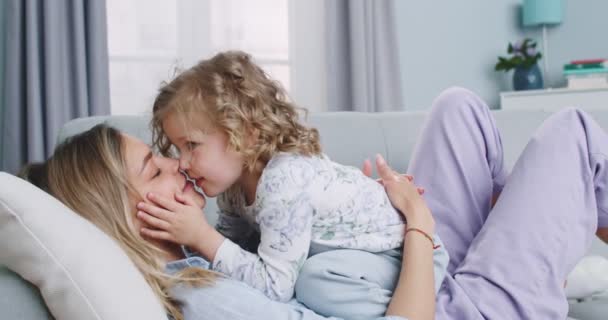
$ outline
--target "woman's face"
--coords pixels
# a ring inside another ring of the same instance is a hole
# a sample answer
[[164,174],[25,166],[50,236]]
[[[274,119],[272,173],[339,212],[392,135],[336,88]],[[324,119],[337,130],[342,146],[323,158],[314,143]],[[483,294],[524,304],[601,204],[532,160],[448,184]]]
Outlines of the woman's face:
[[[128,180],[145,202],[150,202],[145,195],[151,192],[169,199],[175,199],[175,194],[180,194],[192,198],[203,209],[206,200],[194,190],[192,183],[188,182],[184,176],[178,171],[179,167],[179,160],[164,157],[154,154],[149,146],[139,139],[123,134],[124,139],[123,144],[125,159],[127,168]],[[137,230],[141,229],[143,222],[134,216],[137,211],[135,207],[139,199],[134,199],[132,204],[134,223]]]

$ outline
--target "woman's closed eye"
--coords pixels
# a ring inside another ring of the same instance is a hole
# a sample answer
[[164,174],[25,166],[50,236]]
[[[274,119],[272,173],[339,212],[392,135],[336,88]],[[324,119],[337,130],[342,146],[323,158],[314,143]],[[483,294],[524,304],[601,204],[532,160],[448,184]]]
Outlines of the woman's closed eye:
[[189,141],[188,140],[185,144],[186,149],[188,150],[192,150],[198,146],[200,144],[197,142]]
[[160,176],[161,172],[161,171],[158,167],[157,170],[155,174],[153,175],[152,179],[156,178],[156,177]]

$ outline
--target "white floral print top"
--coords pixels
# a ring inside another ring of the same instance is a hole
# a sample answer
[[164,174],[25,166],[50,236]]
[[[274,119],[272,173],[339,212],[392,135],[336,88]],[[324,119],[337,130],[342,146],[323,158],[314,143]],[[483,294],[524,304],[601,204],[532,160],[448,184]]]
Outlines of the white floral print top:
[[378,252],[401,247],[403,242],[405,222],[401,215],[391,204],[383,187],[374,180],[363,175],[360,169],[337,164],[324,155],[311,157],[285,153],[281,153],[270,160],[263,172],[257,186],[255,202],[250,206],[246,205],[244,194],[239,189],[231,189],[218,197],[220,212],[217,229],[227,237],[217,252],[211,268],[260,290],[273,300],[288,301],[293,295],[295,283],[300,269],[307,257],[319,248],[331,249],[342,248],[358,249],[373,252]]

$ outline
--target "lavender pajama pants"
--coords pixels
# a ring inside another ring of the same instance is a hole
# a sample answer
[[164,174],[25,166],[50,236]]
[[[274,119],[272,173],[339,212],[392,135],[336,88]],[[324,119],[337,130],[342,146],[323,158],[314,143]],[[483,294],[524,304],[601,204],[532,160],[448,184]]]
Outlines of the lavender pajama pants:
[[[589,248],[597,227],[608,227],[608,136],[586,113],[575,109],[564,110],[549,117],[533,136],[508,176],[504,167],[501,139],[490,110],[478,96],[465,89],[451,88],[442,93],[435,101],[407,172],[414,176],[416,184],[425,188],[425,199],[435,218],[437,232],[442,239],[450,256],[448,271],[437,296],[436,319],[565,319],[568,311],[563,285],[568,274]],[[364,262],[369,252],[349,251],[349,258],[342,255],[339,263],[331,256],[340,251],[330,251],[315,256],[307,262],[300,277],[306,285],[300,285],[295,294],[314,310],[321,309],[332,315],[348,318],[371,319],[384,315],[378,311],[378,303],[388,304],[387,296],[362,294],[351,299],[351,309],[341,298],[345,292],[358,292],[373,285],[392,290],[398,278],[384,279],[378,274],[396,274],[397,265],[388,261],[381,270],[377,265],[366,270]],[[354,274],[351,269],[357,269],[357,279],[337,279],[323,276]],[[491,205],[493,195],[500,192],[500,196],[493,209]]]

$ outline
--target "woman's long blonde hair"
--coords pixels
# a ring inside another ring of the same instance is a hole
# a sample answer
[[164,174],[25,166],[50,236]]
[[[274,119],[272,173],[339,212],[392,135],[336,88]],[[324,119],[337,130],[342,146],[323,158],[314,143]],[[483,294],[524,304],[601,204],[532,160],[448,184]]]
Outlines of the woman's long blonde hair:
[[178,302],[170,297],[170,288],[181,283],[196,286],[210,284],[215,276],[211,271],[195,268],[188,268],[175,275],[169,275],[164,272],[165,262],[162,258],[163,252],[142,238],[133,225],[135,203],[141,199],[127,180],[124,152],[123,136],[119,131],[101,123],[87,131],[70,138],[56,148],[53,155],[45,162],[26,166],[20,175],[55,197],[75,212],[91,222],[117,242],[127,254],[144,277],[169,314],[176,320],[182,320],[183,316]]
[[161,87],[153,105],[152,127],[153,131],[153,142],[163,154],[167,155],[172,145],[163,130],[163,121],[171,114],[178,114],[187,127],[205,131],[219,129],[228,135],[229,147],[244,155],[246,168],[253,170],[258,161],[265,163],[279,152],[287,152],[305,155],[318,155],[321,151],[318,130],[302,125],[299,121],[298,110],[302,110],[287,100],[286,92],[279,83],[271,79],[259,66],[254,63],[248,54],[238,51],[228,51],[216,55],[208,60],[204,60],[180,74],[170,82]]

